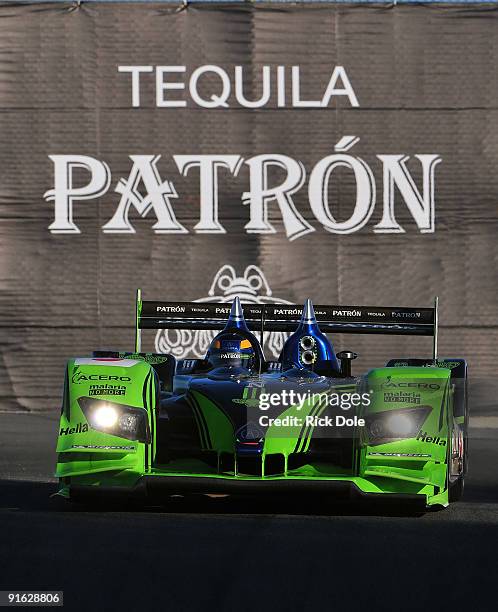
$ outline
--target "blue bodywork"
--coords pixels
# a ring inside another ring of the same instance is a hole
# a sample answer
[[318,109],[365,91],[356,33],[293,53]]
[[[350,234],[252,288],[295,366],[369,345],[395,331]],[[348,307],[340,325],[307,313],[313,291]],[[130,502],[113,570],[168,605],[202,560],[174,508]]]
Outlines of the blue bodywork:
[[289,337],[284,346],[282,353],[282,369],[285,370],[292,368],[307,368],[311,370],[319,370],[325,362],[334,370],[339,370],[339,364],[332,345],[326,336],[321,332],[316,319],[312,303],[309,299],[305,302],[300,323],[295,332]]

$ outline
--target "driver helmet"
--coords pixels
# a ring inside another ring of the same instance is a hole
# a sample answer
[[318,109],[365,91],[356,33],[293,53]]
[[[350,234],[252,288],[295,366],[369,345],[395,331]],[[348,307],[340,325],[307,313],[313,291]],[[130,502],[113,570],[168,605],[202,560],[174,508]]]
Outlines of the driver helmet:
[[256,352],[251,340],[233,329],[234,330],[225,330],[220,333],[213,339],[208,352],[207,359],[210,365],[214,368],[242,368],[251,372],[255,370],[256,364]]
[[232,374],[242,369],[246,374],[254,372],[258,363],[258,354],[261,360],[261,351],[257,339],[249,330],[245,322],[241,303],[238,295],[234,300],[225,328],[215,336],[205,357],[213,369],[223,368],[224,372]]

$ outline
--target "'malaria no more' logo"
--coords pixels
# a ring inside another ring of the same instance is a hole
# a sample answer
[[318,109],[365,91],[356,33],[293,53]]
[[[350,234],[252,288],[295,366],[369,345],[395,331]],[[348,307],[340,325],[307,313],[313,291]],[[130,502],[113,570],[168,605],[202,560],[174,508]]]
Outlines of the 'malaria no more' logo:
[[[219,269],[214,278],[207,297],[203,297],[193,301],[200,302],[232,302],[235,296],[239,296],[243,303],[262,304],[267,303],[288,304],[292,303],[285,300],[273,297],[267,280],[261,269],[255,265],[251,265],[246,268],[242,276],[237,276],[235,269],[232,265],[224,265]],[[187,357],[203,358],[207,351],[216,331],[194,330],[159,330],[155,339],[155,350],[159,353],[169,353],[180,359]],[[286,333],[264,332],[264,343],[267,353],[277,359],[287,338]]]

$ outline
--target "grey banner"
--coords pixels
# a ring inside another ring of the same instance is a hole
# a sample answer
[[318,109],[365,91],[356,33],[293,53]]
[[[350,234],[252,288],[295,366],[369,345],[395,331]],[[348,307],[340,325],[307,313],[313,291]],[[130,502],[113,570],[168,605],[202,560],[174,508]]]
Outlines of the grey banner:
[[[183,8],[162,5],[50,3],[0,6],[0,334],[0,409],[58,410],[64,363],[71,356],[87,356],[95,349],[133,350],[135,289],[141,286],[145,300],[227,301],[236,294],[251,302],[299,303],[309,296],[318,303],[431,308],[435,294],[440,298],[440,356],[468,358],[472,377],[490,380],[477,403],[492,407],[498,343],[498,239],[498,101],[496,10],[487,6],[462,7],[310,5],[196,5]],[[350,348],[359,353],[356,371],[383,364],[390,358],[430,356],[432,342],[426,337],[333,335],[336,350]],[[143,331],[144,348],[198,356],[204,351],[210,334]],[[178,156],[223,155],[214,184],[201,189],[199,167]],[[133,183],[131,156],[149,156],[148,187],[155,178],[164,190],[152,206],[145,182]],[[157,232],[157,201],[167,199],[178,228]],[[271,190],[293,175],[295,184],[277,200],[255,195],[262,180]],[[73,232],[57,232],[56,201],[72,207]],[[128,229],[116,229],[123,193],[128,193]],[[256,109],[240,103],[236,96],[237,81],[247,101],[268,100]],[[275,357],[282,342],[277,336],[267,339],[267,351]],[[78,165],[76,155],[94,159],[94,169]],[[210,109],[228,85],[230,92],[224,103]],[[95,179],[94,196],[78,197],[89,185]],[[334,166],[323,172],[324,160],[335,155]],[[399,229],[385,231],[391,213]],[[218,72],[195,72],[201,66],[215,66]],[[270,92],[265,91],[264,68],[269,70]],[[133,88],[133,73],[118,67],[134,67],[138,86]],[[163,106],[170,100],[185,102],[185,106]],[[350,220],[363,210],[359,224]],[[265,166],[258,155],[273,160]]]

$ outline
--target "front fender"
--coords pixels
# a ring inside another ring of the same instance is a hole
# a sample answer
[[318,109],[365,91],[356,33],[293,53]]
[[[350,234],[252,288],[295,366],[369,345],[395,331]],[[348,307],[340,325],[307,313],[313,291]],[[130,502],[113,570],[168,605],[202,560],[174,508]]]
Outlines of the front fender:
[[[450,385],[450,370],[442,368],[412,367],[388,367],[371,370],[366,377],[366,383],[370,391],[371,401],[364,414],[367,425],[361,433],[359,471],[361,477],[377,480],[389,487],[394,481],[407,483],[408,489],[435,495],[446,489],[448,448],[450,443],[452,416],[451,403],[453,398]],[[389,431],[382,437],[382,428],[394,416],[407,430]]]
[[[57,457],[56,476],[63,478],[110,471],[125,471],[141,475],[150,468],[155,448],[155,410],[157,399],[157,380],[153,369],[148,363],[137,359],[114,359],[83,358],[69,360],[66,366],[63,403],[60,420],[57,447]],[[124,405],[145,410],[150,435],[148,441],[133,440],[94,429],[85,415],[80,402],[82,398],[96,399],[115,405]]]

